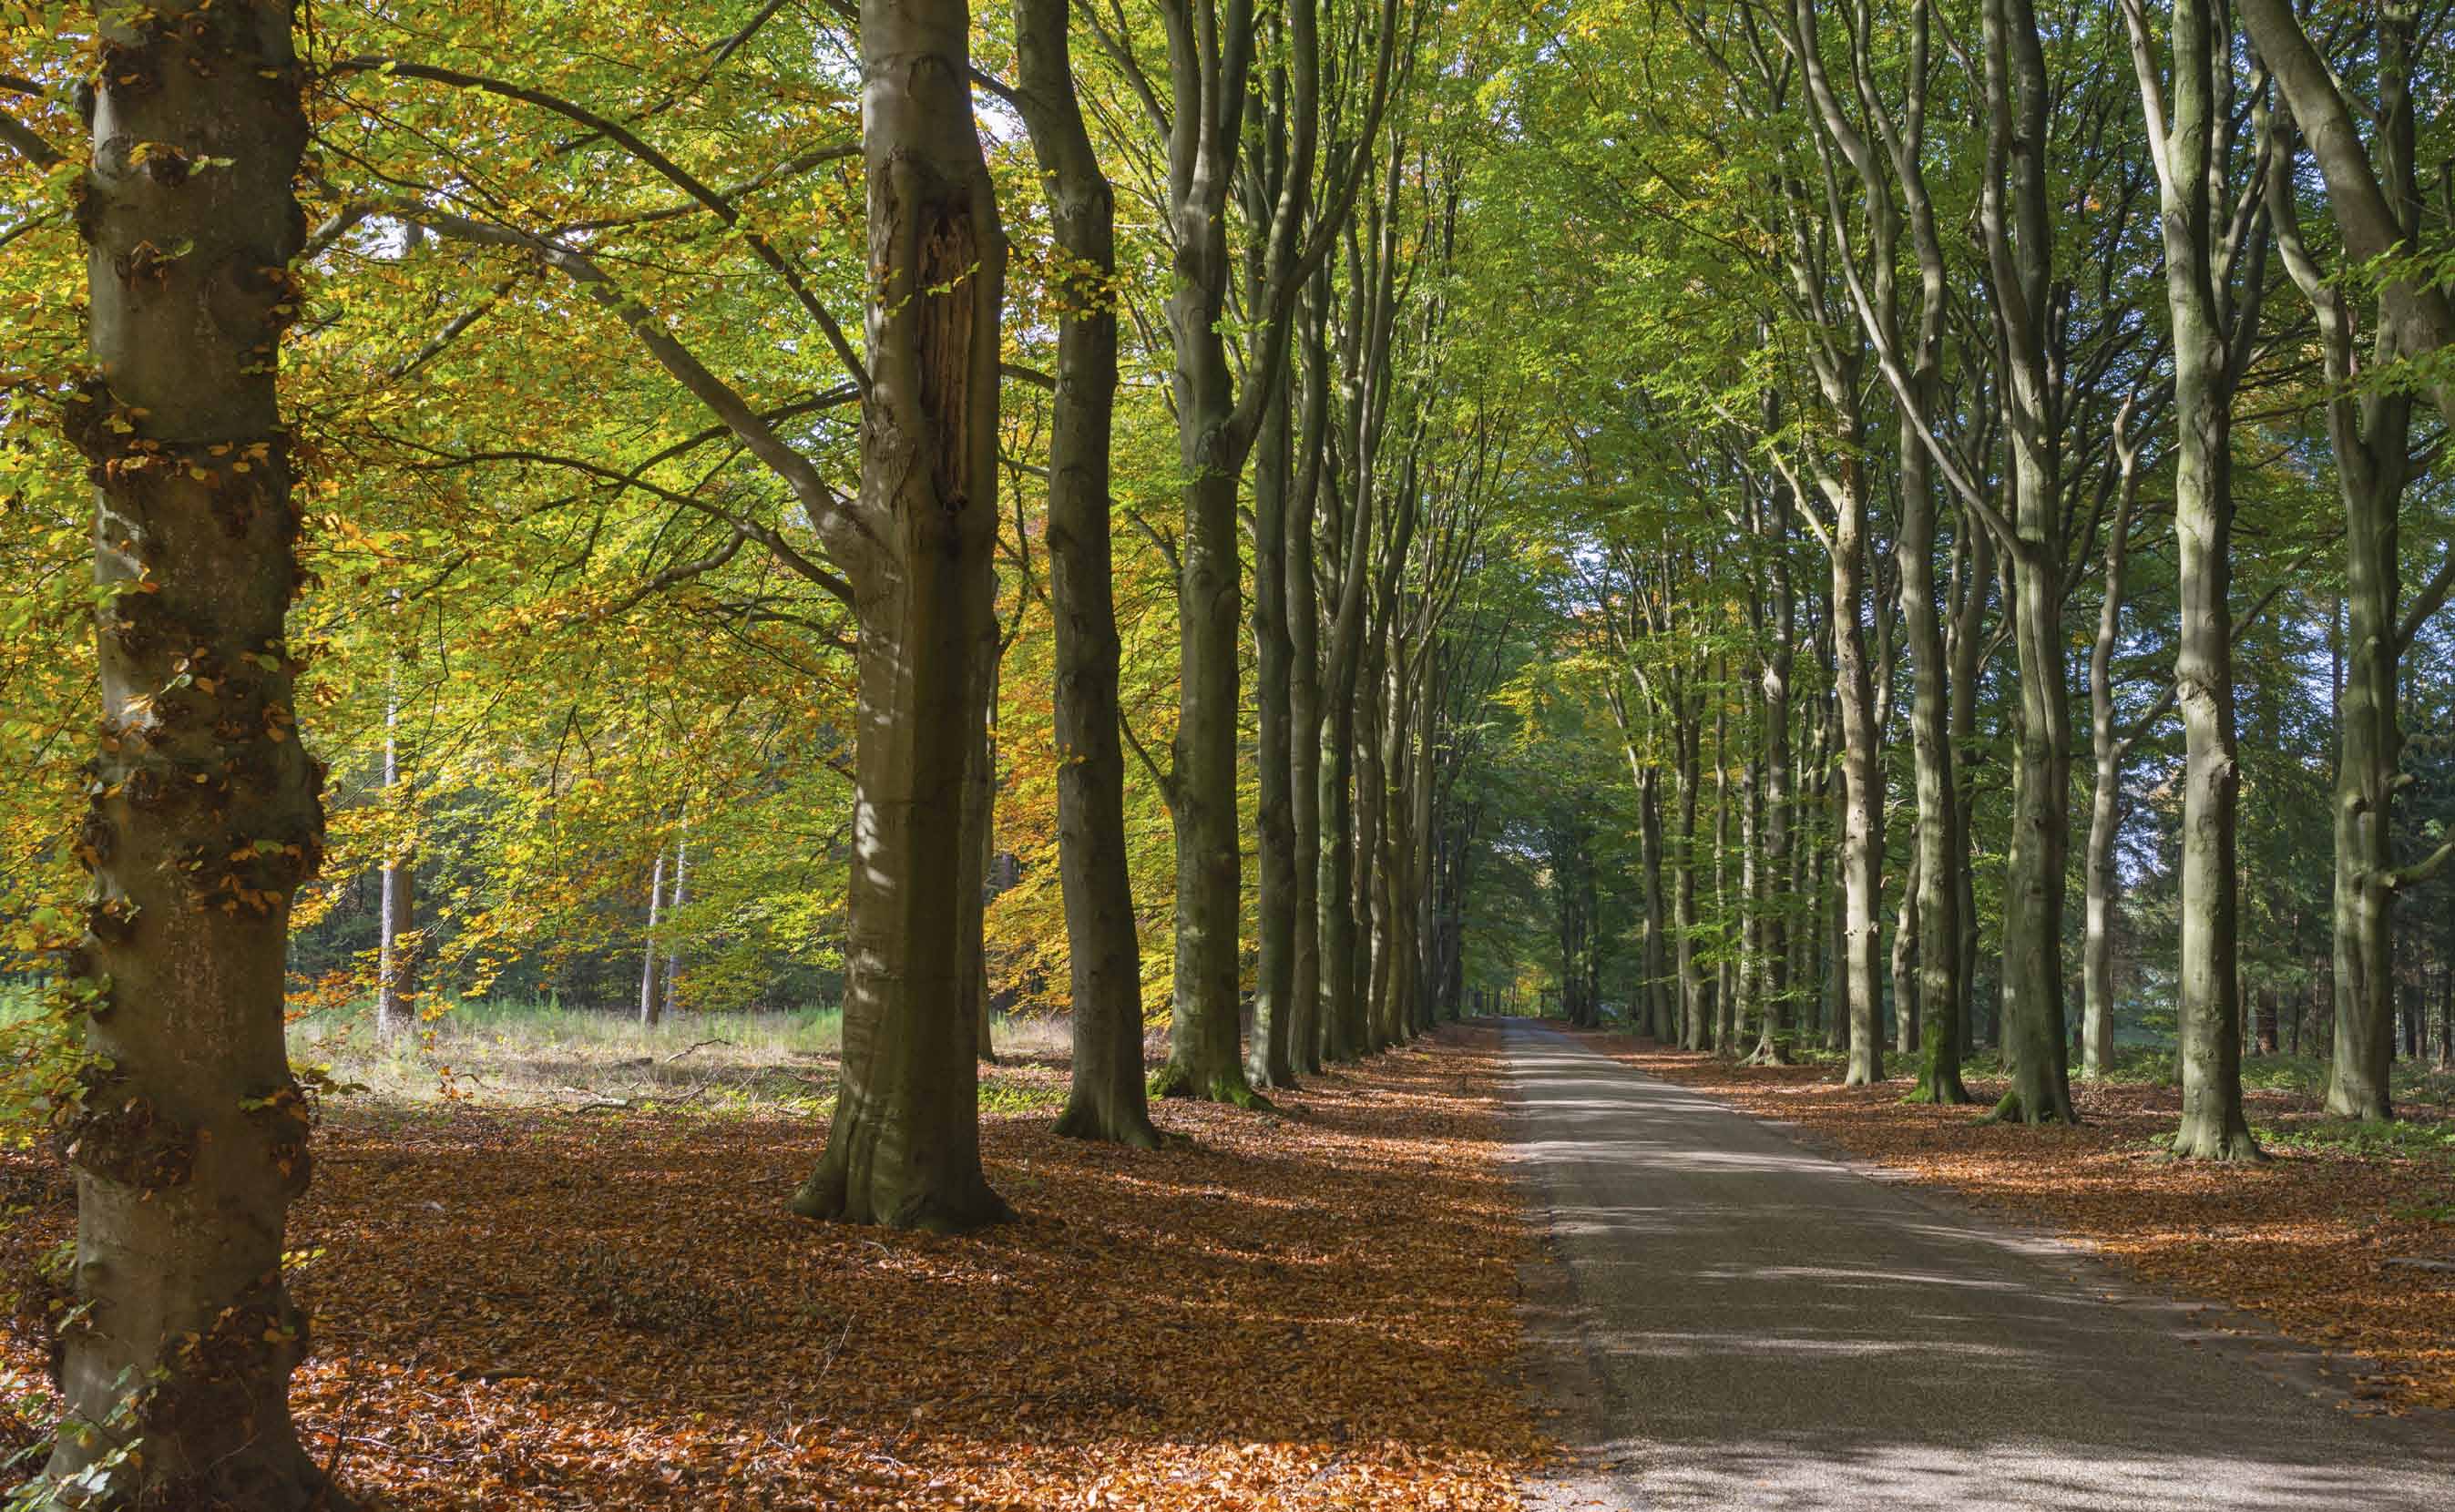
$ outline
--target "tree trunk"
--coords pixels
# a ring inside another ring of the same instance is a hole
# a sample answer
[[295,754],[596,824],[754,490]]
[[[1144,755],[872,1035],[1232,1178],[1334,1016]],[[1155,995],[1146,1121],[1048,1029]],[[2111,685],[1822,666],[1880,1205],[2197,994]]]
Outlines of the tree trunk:
[[1323,949],[1320,904],[1323,858],[1322,669],[1314,535],[1328,433],[1329,358],[1326,345],[1329,276],[1326,265],[1310,285],[1303,309],[1303,400],[1297,445],[1298,470],[1285,534],[1285,608],[1290,653],[1288,686],[1290,808],[1294,861],[1289,1028],[1291,1060],[1296,1075],[1318,1075],[1322,1068]]
[[[2159,155],[2166,284],[2172,326],[2178,462],[2174,494],[2180,613],[2175,685],[2186,738],[2181,854],[2180,1054],[2182,1111],[2173,1153],[2185,1158],[2253,1160],[2262,1157],[2246,1121],[2242,1094],[2237,796],[2240,777],[2236,745],[2230,599],[2232,336],[2222,313],[2217,206],[2211,204],[2211,180],[2222,184],[2227,165],[2212,145],[2225,130],[2218,75],[2232,69],[2233,36],[2216,24],[2208,0],[2175,0],[2171,35],[2170,126]],[[2161,94],[2143,16],[2127,11],[2143,96],[2153,103]]]
[[1259,956],[1252,1035],[1246,1066],[1248,1080],[1256,1087],[1287,1087],[1294,1083],[1290,1002],[1293,991],[1296,902],[1294,826],[1292,809],[1292,720],[1289,696],[1293,651],[1288,624],[1286,529],[1292,457],[1288,397],[1283,381],[1265,404],[1263,429],[1255,452],[1254,483],[1255,593],[1252,621],[1257,652],[1258,746]]
[[676,842],[673,883],[670,896],[667,949],[660,988],[662,1011],[671,1016],[679,1007],[678,983],[681,954],[680,937],[673,922],[687,902],[688,820],[685,813]]
[[979,1156],[974,1029],[963,1011],[963,931],[977,916],[983,878],[977,852],[965,845],[964,784],[985,717],[994,604],[1000,318],[1006,249],[971,111],[965,0],[862,0],[861,29],[870,270],[860,509],[874,534],[850,572],[859,625],[854,862],[849,888],[842,1082],[822,1158],[791,1202],[805,1217],[951,1232],[1010,1216],[984,1178]]
[[2013,624],[2019,672],[2019,710],[2012,835],[2006,867],[2002,963],[2004,994],[2000,1038],[2013,1083],[1992,1116],[2030,1122],[2075,1121],[2069,1095],[2061,940],[2068,840],[2070,722],[2061,615],[2060,423],[2053,396],[2046,346],[2051,296],[2054,203],[2043,158],[2050,146],[2045,54],[2031,0],[1987,0],[1983,8],[1990,163],[1980,210],[2008,352],[2005,405],[2012,451]]
[[89,242],[90,376],[69,426],[95,483],[95,579],[111,595],[98,615],[101,738],[77,854],[92,874],[86,936],[65,964],[71,990],[86,994],[88,1066],[52,1119],[79,1191],[73,1311],[60,1330],[54,1372],[69,1416],[45,1475],[60,1504],[286,1512],[327,1503],[323,1478],[297,1441],[288,1407],[289,1377],[308,1347],[307,1321],[282,1279],[285,1216],[310,1177],[306,1107],[284,1054],[285,951],[292,898],[322,856],[321,770],[298,741],[285,610],[300,587],[288,439],[276,402],[275,353],[299,294],[289,267],[304,233],[293,185],[307,137],[289,4],[167,0],[103,22],[78,223]]
[[1046,542],[1054,635],[1054,719],[1060,873],[1069,949],[1072,1056],[1068,1099],[1054,1127],[1063,1136],[1156,1149],[1160,1139],[1147,1115],[1139,938],[1128,877],[1118,704],[1120,644],[1114,609],[1110,531],[1109,461],[1117,372],[1117,320],[1108,283],[1114,272],[1113,196],[1079,111],[1070,63],[1066,0],[1015,0],[1017,96],[1045,184],[1053,239],[1072,271],[1060,283],[1061,314],[1049,442]]
[[1890,958],[1895,1045],[1897,1054],[1914,1058],[1919,1049],[1921,1021],[1917,968],[1923,955],[1922,921],[1919,913],[1921,860],[1914,849],[1897,910]]
[[655,1027],[661,1018],[663,998],[659,989],[659,970],[660,962],[660,944],[659,934],[663,903],[666,851],[661,841],[653,860],[648,913],[642,945],[642,968],[639,1003],[639,1020],[643,1027]]
[[1913,678],[1911,722],[1917,814],[1912,864],[1918,945],[1915,995],[1923,1042],[1908,1048],[1924,1051],[1912,1100],[1958,1106],[1971,1100],[1961,1079],[1966,988],[1960,970],[1959,875],[1966,870],[1966,857],[1955,836],[1958,818],[1946,640],[1939,614],[1935,567],[1937,509],[1929,457],[1921,438],[1903,430],[1897,450],[1903,465],[1901,517],[1896,554],[1900,578],[1898,592]]
[[[377,958],[376,1034],[379,1041],[389,1043],[416,1024],[416,1015],[406,984],[410,962],[404,937],[415,929],[415,882],[414,853],[407,843],[395,838],[379,870],[379,934]],[[387,689],[382,784],[387,802],[398,812],[403,795],[397,757],[398,699],[396,687]]]
[[1675,726],[1678,758],[1676,803],[1679,830],[1673,851],[1674,952],[1677,970],[1680,1020],[1679,1047],[1690,1052],[1709,1048],[1709,1005],[1706,986],[1696,955],[1696,884],[1697,814],[1701,785],[1699,734],[1694,713],[1682,708]]
[[[1167,306],[1177,355],[1175,380],[1185,476],[1185,529],[1179,547],[1180,717],[1173,747],[1171,810],[1176,835],[1175,981],[1168,1063],[1160,1077],[1163,1094],[1256,1106],[1264,1101],[1248,1084],[1239,1050],[1239,984],[1241,854],[1237,770],[1242,569],[1236,506],[1239,459],[1231,439],[1232,382],[1220,332],[1221,298],[1210,278],[1198,272],[1183,279]],[[1180,265],[1200,270],[1226,259],[1224,224],[1180,227],[1180,235],[1200,243],[1180,250]]]
[[1884,1079],[1880,1027],[1880,883],[1883,781],[1878,760],[1875,695],[1861,624],[1867,595],[1864,580],[1868,513],[1862,472],[1853,459],[1832,494],[1836,516],[1830,552],[1836,689],[1840,715],[1843,793],[1843,823],[1839,861],[1843,881],[1842,970],[1848,1000],[1849,1056],[1845,1085],[1868,1085]]
[[1661,1044],[1677,1038],[1674,1012],[1674,997],[1669,976],[1667,942],[1671,934],[1663,875],[1663,829],[1660,799],[1660,772],[1652,762],[1637,763],[1632,750],[1632,763],[1637,767],[1640,817],[1642,884],[1646,912],[1643,961],[1645,983],[1643,994],[1645,1033]]

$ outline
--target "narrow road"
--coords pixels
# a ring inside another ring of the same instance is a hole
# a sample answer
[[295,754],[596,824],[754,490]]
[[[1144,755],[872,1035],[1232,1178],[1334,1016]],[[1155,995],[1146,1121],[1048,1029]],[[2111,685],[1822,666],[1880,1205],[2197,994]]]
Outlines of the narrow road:
[[1996,1230],[1808,1151],[1770,1126],[1618,1063],[1552,1030],[1512,1020],[1505,1036],[1524,1172],[1558,1259],[1529,1285],[1546,1363],[1536,1372],[1584,1468],[1531,1490],[1535,1506],[1762,1512],[1927,1507],[2366,1512],[2455,1509],[2455,1457],[2407,1425],[2358,1421],[2274,1380],[2238,1349],[2193,1345],[2161,1309],[2108,1301],[2088,1262],[2057,1245]]

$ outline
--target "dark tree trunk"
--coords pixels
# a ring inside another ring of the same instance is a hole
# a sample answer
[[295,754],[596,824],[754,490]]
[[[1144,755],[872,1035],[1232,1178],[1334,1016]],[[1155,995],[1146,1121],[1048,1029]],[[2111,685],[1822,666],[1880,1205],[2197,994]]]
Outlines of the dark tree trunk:
[[1078,272],[1064,281],[1050,438],[1047,538],[1054,639],[1059,849],[1070,962],[1072,1060],[1068,1100],[1055,1126],[1060,1135],[1154,1148],[1160,1140],[1146,1110],[1139,940],[1127,871],[1118,701],[1120,645],[1114,611],[1110,533],[1109,457],[1117,372],[1117,320],[1107,283],[1114,271],[1113,197],[1077,105],[1071,70],[1066,0],[1016,0],[1017,95],[1045,180],[1054,242]]

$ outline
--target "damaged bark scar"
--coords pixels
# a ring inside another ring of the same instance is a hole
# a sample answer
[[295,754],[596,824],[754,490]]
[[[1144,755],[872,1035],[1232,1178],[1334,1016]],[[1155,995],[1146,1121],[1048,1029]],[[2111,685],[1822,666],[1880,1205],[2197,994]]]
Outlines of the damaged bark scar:
[[149,1100],[131,1091],[129,1079],[121,1073],[93,1069],[82,1076],[77,1097],[59,1105],[53,1116],[54,1140],[63,1159],[94,1177],[143,1192],[156,1192],[185,1184],[193,1171],[196,1142],[193,1132],[158,1116]]
[[923,409],[931,432],[929,448],[936,495],[946,514],[958,514],[967,506],[966,482],[969,446],[970,354],[975,301],[972,280],[978,265],[977,240],[968,208],[941,203],[927,207],[920,232],[918,328],[916,333]]

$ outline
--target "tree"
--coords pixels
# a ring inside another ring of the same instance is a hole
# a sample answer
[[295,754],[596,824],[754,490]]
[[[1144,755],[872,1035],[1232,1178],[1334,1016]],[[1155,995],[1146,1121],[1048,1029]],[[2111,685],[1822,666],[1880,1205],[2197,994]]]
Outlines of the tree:
[[74,1311],[60,1338],[56,1375],[71,1415],[45,1474],[54,1495],[81,1505],[284,1510],[329,1504],[330,1489],[291,1425],[287,1383],[308,1345],[306,1319],[285,1287],[282,1240],[288,1208],[309,1180],[309,1105],[283,1047],[285,951],[293,897],[322,857],[321,768],[301,749],[286,615],[301,586],[294,464],[275,390],[281,334],[297,313],[303,220],[292,187],[308,136],[290,5],[264,0],[169,4],[100,19],[80,226],[88,244],[91,375],[73,399],[69,426],[94,481],[96,581],[112,591],[96,626],[103,721],[79,853],[94,877],[86,937],[71,962],[91,992],[86,1067],[54,1117],[79,1188]]
[[955,1231],[1008,1216],[980,1172],[974,1025],[964,1012],[963,921],[978,927],[982,877],[978,849],[964,843],[965,782],[984,721],[995,621],[993,588],[1004,238],[970,110],[967,0],[863,0],[861,30],[871,283],[860,494],[839,541],[859,617],[860,717],[842,1084],[823,1156],[792,1202],[806,1217]]
[[1110,565],[1109,459],[1117,373],[1117,320],[1109,283],[1115,275],[1114,198],[1078,109],[1065,0],[1016,0],[1017,99],[1045,175],[1054,239],[1066,267],[1049,446],[1048,555],[1055,642],[1060,863],[1070,959],[1073,1050],[1069,1097],[1057,1132],[1153,1149],[1159,1138],[1148,1118],[1144,1079],[1140,945],[1127,873],[1118,703],[1119,645]]

